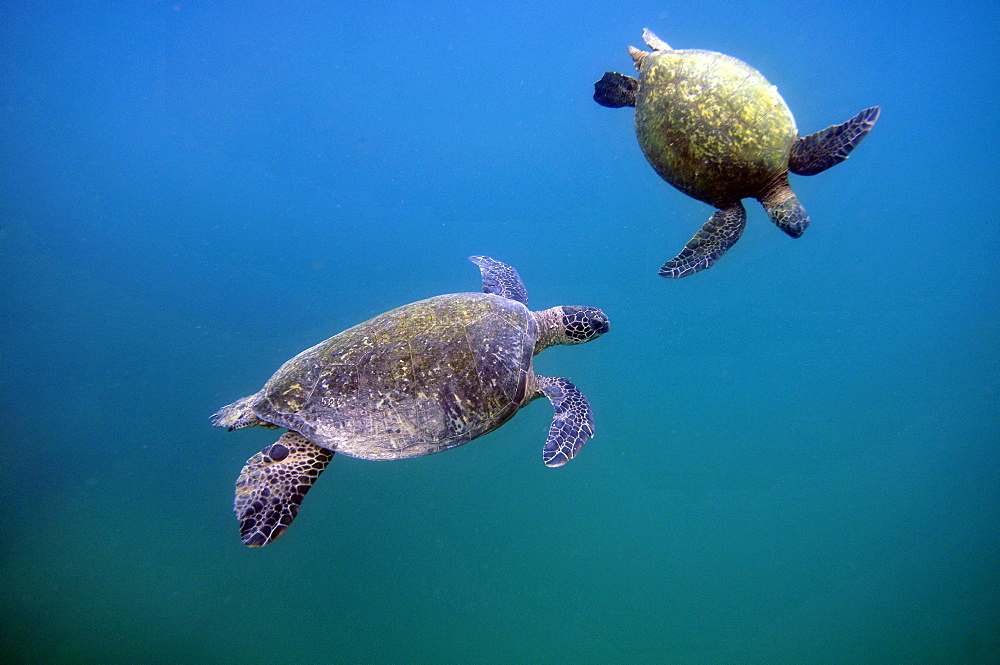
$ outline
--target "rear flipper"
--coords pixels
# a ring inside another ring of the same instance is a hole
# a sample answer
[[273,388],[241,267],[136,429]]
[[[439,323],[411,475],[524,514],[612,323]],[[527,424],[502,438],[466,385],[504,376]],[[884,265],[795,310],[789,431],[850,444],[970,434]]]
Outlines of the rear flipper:
[[274,427],[259,419],[253,411],[251,405],[260,393],[244,397],[237,401],[220,409],[210,417],[213,426],[222,427],[227,427],[229,431],[251,426],[261,425],[267,427]]
[[594,435],[594,424],[592,411],[588,399],[566,378],[536,377],[539,390],[550,400],[555,412],[554,416],[543,451],[543,462],[550,467],[562,466],[576,455],[584,443]]
[[236,484],[234,511],[240,521],[241,542],[250,547],[262,546],[280,537],[294,519],[305,495],[335,454],[314,444],[298,433],[288,431],[275,442],[248,460]]
[[815,175],[847,159],[850,152],[857,147],[873,127],[880,114],[880,108],[876,106],[864,110],[843,124],[829,127],[819,132],[798,139],[792,148],[789,164],[790,171],[800,175]]
[[710,267],[731,247],[736,243],[745,228],[746,212],[741,202],[737,201],[717,211],[688,243],[676,257],[663,264],[659,271],[659,275],[666,278],[677,278],[689,275]]
[[594,100],[603,106],[611,108],[619,108],[627,106],[635,106],[636,94],[638,87],[638,79],[615,72],[606,72],[602,78],[594,84],[595,88]]

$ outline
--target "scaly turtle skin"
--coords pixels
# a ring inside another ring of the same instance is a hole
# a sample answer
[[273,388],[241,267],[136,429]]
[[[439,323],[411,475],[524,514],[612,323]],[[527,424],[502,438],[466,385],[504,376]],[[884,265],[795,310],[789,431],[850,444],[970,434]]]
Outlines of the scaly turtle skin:
[[529,401],[545,395],[556,411],[543,452],[543,462],[552,467],[567,463],[593,433],[593,416],[587,399],[566,379],[536,376],[531,358],[552,344],[576,344],[592,340],[610,329],[603,311],[589,307],[557,307],[533,313],[526,307],[527,294],[515,269],[488,257],[470,257],[481,269],[484,293],[463,293],[439,296],[402,306],[347,330],[303,352],[283,364],[261,390],[219,410],[212,418],[213,424],[233,429],[256,425],[286,428],[290,431],[248,461],[236,485],[235,511],[240,521],[243,543],[259,547],[279,537],[293,520],[306,493],[336,452],[368,460],[395,460],[431,454],[462,445],[501,426]]
[[636,79],[609,71],[595,85],[595,101],[609,107],[635,106],[635,131],[643,153],[659,175],[682,192],[719,209],[678,256],[662,265],[660,276],[680,278],[711,266],[739,239],[745,224],[745,211],[740,199],[751,197],[760,200],[773,222],[792,237],[801,237],[810,220],[788,183],[787,172],[811,176],[845,160],[871,129],[880,115],[878,106],[867,109],[845,123],[800,139],[792,114],[774,86],[748,64],[724,54],[700,50],[675,50],[646,29],[642,36],[652,52],[629,48],[640,77]]

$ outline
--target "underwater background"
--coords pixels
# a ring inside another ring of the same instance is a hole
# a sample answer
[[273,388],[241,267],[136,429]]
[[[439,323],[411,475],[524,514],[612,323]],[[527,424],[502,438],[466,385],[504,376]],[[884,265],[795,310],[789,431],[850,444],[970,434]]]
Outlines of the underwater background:
[[[6,2],[0,10],[0,438],[0,660],[12,663],[348,663],[997,664],[1000,659],[1000,228],[996,215],[1000,8],[989,2],[727,1],[504,2]],[[569,377],[595,408],[597,436],[563,469],[544,468],[540,452],[553,411],[542,399],[484,438],[443,454],[385,464],[336,456],[283,539],[260,550],[243,547],[232,511],[233,483],[246,459],[278,437],[273,429],[213,430],[208,415],[260,386],[282,362],[326,337],[395,306],[442,293],[480,290],[471,254],[489,254],[518,268],[535,310],[566,303],[600,306],[612,319],[611,333],[589,345],[551,348],[534,361],[540,374]],[[827,172],[791,181],[814,223],[798,241],[780,232],[752,200],[744,238],[712,269],[677,281],[656,275],[713,212],[660,180],[638,150],[630,109],[607,110],[592,102],[593,84],[606,70],[633,73],[626,45],[640,46],[644,26],[675,47],[718,50],[747,61],[778,86],[805,135],[881,104],[883,117],[849,161]]]

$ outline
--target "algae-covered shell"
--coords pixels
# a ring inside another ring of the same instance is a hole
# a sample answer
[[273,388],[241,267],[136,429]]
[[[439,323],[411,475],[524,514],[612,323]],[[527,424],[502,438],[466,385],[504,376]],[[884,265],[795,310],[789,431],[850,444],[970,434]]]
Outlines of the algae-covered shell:
[[466,293],[439,296],[402,306],[349,329],[297,355],[282,366],[250,403],[257,417],[269,423],[297,431],[318,446],[363,459],[391,460],[430,454],[458,446],[505,423],[522,405],[536,337],[536,323],[524,304],[494,294]]
[[769,181],[787,171],[790,151],[798,135],[793,116],[776,89],[756,70],[738,59],[719,53],[701,50],[664,50],[646,54],[639,62],[639,85],[636,98],[635,128],[640,145],[647,159],[660,176],[688,195],[718,207],[735,200],[757,195]]

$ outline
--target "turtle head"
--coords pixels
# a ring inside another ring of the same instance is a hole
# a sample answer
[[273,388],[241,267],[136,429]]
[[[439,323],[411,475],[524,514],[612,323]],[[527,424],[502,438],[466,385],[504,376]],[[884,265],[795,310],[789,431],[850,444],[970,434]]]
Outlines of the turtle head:
[[562,318],[561,322],[563,327],[565,340],[562,344],[576,344],[590,341],[609,331],[610,327],[609,319],[601,309],[593,307],[577,306],[565,306],[557,309],[562,309]]
[[588,342],[609,331],[610,325],[607,315],[599,308],[583,306],[561,306],[535,313],[535,318],[538,325],[538,337],[535,347],[535,354],[552,345],[559,344],[571,345]]

